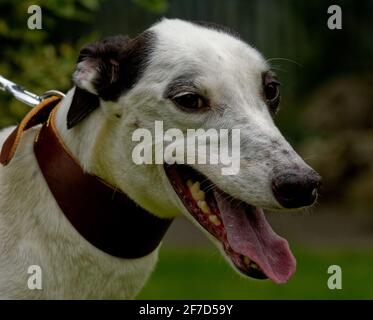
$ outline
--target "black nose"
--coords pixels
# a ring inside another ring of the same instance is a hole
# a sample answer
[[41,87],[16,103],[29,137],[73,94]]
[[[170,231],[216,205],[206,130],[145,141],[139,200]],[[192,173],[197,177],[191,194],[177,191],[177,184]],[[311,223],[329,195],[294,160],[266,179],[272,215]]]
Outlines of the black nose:
[[315,201],[317,197],[319,187],[321,183],[321,177],[316,172],[312,170],[313,171],[301,172],[289,172],[281,174],[275,177],[272,181],[272,191],[274,195],[277,200],[283,207],[288,208],[298,208],[307,206],[312,205]]

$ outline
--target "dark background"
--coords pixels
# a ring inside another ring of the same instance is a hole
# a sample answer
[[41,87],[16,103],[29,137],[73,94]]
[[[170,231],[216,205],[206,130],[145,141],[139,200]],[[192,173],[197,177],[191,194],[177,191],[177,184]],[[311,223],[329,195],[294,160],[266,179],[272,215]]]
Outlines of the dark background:
[[[0,0],[0,74],[39,94],[48,89],[68,90],[72,86],[71,77],[81,45],[105,36],[121,33],[135,36],[163,17],[210,21],[225,25],[239,33],[241,37],[263,53],[279,76],[282,84],[282,108],[276,121],[284,134],[302,156],[322,174],[324,181],[318,204],[308,211],[287,214],[269,213],[269,217],[275,229],[289,240],[297,256],[299,265],[297,275],[285,286],[276,286],[267,282],[245,281],[233,273],[221,259],[219,254],[197,230],[183,219],[176,222],[167,236],[156,273],[140,297],[149,298],[373,298],[373,171],[373,0],[360,1],[234,0],[82,0],[19,1]],[[17,123],[29,109],[5,94],[0,94],[0,127]],[[328,265],[339,264],[344,271],[344,290],[331,292],[326,286]],[[43,30],[28,30],[27,25],[27,7],[32,4],[41,5],[43,12]],[[343,30],[329,30],[327,26],[327,10],[330,4],[340,4],[343,14]]]

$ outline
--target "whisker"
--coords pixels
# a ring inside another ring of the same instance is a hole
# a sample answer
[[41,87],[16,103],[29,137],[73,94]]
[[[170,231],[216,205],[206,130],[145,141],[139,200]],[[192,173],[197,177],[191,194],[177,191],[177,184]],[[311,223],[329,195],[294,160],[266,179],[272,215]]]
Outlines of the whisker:
[[280,71],[286,73],[289,71],[287,70],[274,65],[271,65],[271,69],[273,70]]
[[298,66],[303,68],[304,66],[296,61],[291,59],[278,57],[276,58],[270,58],[265,61],[267,62],[274,61],[278,61],[278,60],[290,62]]

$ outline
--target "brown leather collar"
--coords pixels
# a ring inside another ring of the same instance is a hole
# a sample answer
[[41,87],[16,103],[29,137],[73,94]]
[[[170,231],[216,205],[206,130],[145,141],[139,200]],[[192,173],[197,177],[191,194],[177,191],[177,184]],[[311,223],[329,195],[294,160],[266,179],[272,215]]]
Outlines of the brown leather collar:
[[55,121],[56,107],[60,100],[55,96],[44,101],[30,111],[20,124],[7,139],[1,151],[0,161],[3,165],[7,165],[14,155],[18,144],[21,138],[23,131],[38,124],[43,123],[34,143],[34,150],[38,163],[51,192],[59,206],[69,221],[82,236],[94,246],[111,255],[122,258],[140,258],[154,251],[160,243],[172,220],[159,218],[149,213],[140,207],[120,191],[106,183],[97,177],[83,171],[78,163],[64,145],[55,127]]

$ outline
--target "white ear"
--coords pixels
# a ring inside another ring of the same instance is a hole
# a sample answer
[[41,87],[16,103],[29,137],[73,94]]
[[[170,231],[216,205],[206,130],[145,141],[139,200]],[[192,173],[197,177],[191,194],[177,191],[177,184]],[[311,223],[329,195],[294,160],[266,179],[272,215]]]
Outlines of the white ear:
[[97,67],[95,63],[92,59],[85,59],[77,64],[76,70],[73,75],[73,80],[76,85],[82,89],[84,89],[89,92],[93,94],[98,95],[93,83],[98,76]]

